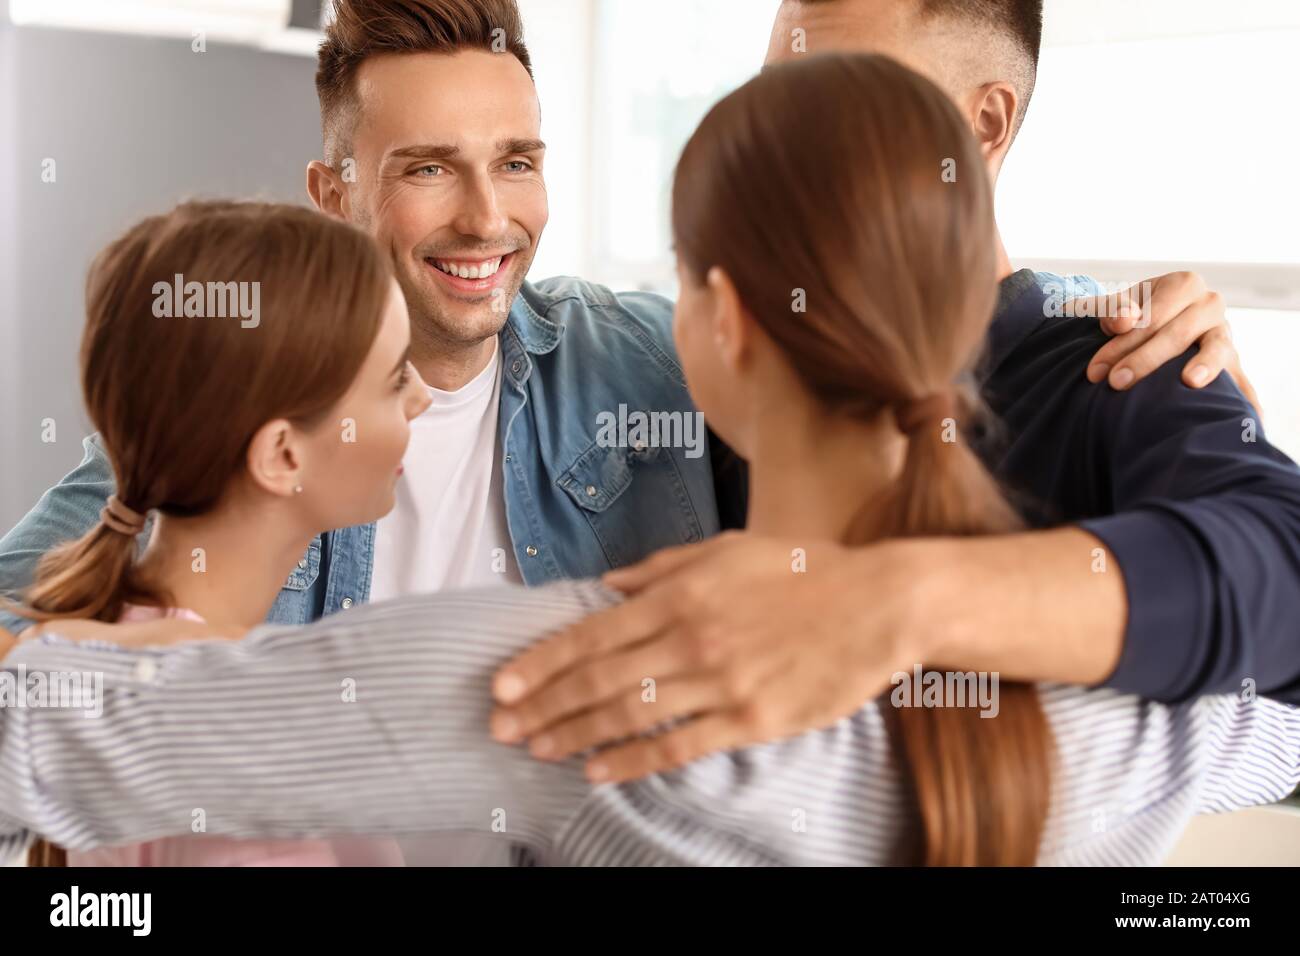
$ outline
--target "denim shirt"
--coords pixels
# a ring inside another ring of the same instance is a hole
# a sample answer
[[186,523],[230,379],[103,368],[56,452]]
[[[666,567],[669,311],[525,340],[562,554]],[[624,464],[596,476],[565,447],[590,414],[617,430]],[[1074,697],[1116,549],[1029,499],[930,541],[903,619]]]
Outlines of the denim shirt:
[[[688,392],[671,337],[672,302],[658,295],[637,292],[617,294],[584,280],[564,277],[523,284],[500,335],[503,375],[499,415],[499,464],[503,469],[507,520],[516,564],[528,586],[555,580],[590,577],[638,560],[656,550],[701,540],[720,531],[711,446]],[[62,541],[78,537],[94,526],[114,484],[111,466],[96,434],[84,439],[84,460],[0,541],[0,592],[16,593],[29,583],[40,555]],[[316,538],[290,575],[267,617],[270,622],[298,624],[368,601],[371,586],[375,524],[330,531]],[[624,422],[635,423],[638,412],[681,427],[648,429],[604,427],[619,420],[622,405]],[[731,513],[743,491],[729,478],[721,482]],[[16,631],[29,622],[0,611],[0,625]],[[142,548],[151,530],[148,526],[139,538]]]

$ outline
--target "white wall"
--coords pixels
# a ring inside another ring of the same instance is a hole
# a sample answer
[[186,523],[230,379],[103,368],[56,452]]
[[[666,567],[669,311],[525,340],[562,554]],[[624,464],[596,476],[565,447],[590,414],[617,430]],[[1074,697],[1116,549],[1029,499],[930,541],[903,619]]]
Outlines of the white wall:
[[[319,122],[311,59],[210,42],[204,54],[191,53],[189,40],[0,25],[0,371],[0,529],[9,529],[44,491],[80,460],[80,440],[87,431],[77,372],[77,354],[83,321],[83,282],[91,257],[116,234],[143,216],[191,196],[253,196],[303,203],[305,159],[319,154]],[[44,158],[56,160],[56,182],[40,181]],[[55,420],[57,442],[42,442],[42,421]]]

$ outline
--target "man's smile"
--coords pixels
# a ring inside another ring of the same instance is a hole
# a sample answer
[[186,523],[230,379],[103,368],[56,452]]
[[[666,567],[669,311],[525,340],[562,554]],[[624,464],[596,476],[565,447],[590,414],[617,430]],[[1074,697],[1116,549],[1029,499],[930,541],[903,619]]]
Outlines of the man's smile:
[[464,293],[476,293],[489,292],[503,284],[516,253],[511,252],[498,256],[476,259],[424,257],[424,262],[439,281],[454,291]]

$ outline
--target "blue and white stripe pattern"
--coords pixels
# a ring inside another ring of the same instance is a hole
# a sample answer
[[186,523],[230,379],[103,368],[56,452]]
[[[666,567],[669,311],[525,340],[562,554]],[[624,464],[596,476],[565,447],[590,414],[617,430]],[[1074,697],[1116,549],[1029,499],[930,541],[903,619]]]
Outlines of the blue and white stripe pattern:
[[[189,834],[194,820],[204,818],[207,833],[250,838],[471,833],[525,847],[543,865],[867,865],[900,862],[900,847],[915,838],[917,820],[886,729],[884,697],[827,729],[702,760],[673,773],[630,784],[591,787],[577,760],[547,764],[488,738],[489,680],[497,667],[543,635],[617,599],[594,582],[567,582],[533,589],[503,588],[416,596],[348,611],[303,628],[263,626],[242,641],[205,641],[145,652],[47,637],[18,646],[3,662],[6,671],[104,673],[103,715],[94,719],[70,709],[0,708],[0,852],[15,853],[37,832],[73,850]],[[1057,741],[1053,805],[1039,859],[1042,864],[1123,865],[1161,863],[1193,815],[1273,802],[1300,783],[1300,710],[1269,701],[1220,695],[1169,707],[1106,691],[1044,685],[1041,695]]]

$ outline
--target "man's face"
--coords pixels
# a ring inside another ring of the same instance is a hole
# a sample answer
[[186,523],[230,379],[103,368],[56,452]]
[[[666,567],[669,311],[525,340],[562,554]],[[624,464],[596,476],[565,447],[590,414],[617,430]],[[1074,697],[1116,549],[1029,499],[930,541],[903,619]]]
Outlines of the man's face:
[[474,50],[449,55],[422,53],[377,56],[361,64],[357,79],[359,110],[352,141],[357,177],[349,187],[349,216],[390,252],[411,316],[416,345],[471,345],[498,332],[529,269],[548,216],[538,98],[529,73],[513,55]]

